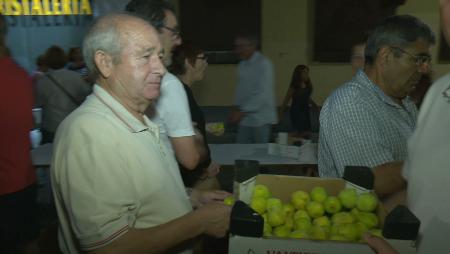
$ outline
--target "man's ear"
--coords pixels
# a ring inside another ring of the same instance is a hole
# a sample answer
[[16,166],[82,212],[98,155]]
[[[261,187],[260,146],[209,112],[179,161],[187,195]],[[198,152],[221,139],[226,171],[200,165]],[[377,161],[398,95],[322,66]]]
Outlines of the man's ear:
[[393,59],[394,56],[392,51],[390,47],[386,46],[383,47],[379,49],[377,59],[378,57],[378,63],[383,67],[390,63]]
[[190,68],[192,69],[194,67],[190,62],[187,57],[184,62],[186,67],[186,71],[189,67]]
[[95,54],[95,59],[94,57],[95,64],[101,76],[105,78],[108,78],[111,74],[113,70],[113,60],[111,56],[105,52],[101,50],[98,50]]

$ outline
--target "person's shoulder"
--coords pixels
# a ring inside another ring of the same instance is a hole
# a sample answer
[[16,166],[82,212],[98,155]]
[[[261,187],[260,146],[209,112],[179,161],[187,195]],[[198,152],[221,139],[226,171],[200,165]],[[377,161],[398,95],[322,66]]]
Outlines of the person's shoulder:
[[351,80],[346,82],[340,86],[333,92],[332,93],[327,100],[334,102],[337,106],[352,105],[356,103],[360,103],[361,101],[361,95],[363,91],[359,85],[353,80]]

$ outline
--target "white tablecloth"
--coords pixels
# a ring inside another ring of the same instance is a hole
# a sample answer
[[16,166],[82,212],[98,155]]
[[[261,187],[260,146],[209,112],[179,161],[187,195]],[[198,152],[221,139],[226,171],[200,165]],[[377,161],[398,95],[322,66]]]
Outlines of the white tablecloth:
[[251,160],[258,160],[261,165],[275,165],[273,164],[282,165],[311,164],[317,164],[317,144],[308,143],[300,146],[300,155],[298,159],[271,155],[268,154],[268,144],[210,144],[211,158],[220,165],[234,165],[234,161],[238,159]]

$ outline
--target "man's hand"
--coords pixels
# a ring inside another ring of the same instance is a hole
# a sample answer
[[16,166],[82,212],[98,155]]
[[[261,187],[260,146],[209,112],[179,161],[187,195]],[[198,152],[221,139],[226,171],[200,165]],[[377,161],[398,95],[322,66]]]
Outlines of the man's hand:
[[240,122],[245,115],[245,113],[237,109],[233,110],[230,114],[229,119],[228,119],[230,123],[236,124]]
[[394,249],[391,245],[382,238],[369,234],[365,234],[364,237],[364,238],[370,247],[374,250],[376,254],[399,254],[399,252]]
[[231,207],[222,203],[211,203],[206,205],[205,205],[194,212],[199,213],[199,216],[201,216],[204,228],[204,232],[209,235],[220,238],[225,236],[228,230],[229,226],[230,219]]
[[210,204],[218,203],[219,204],[223,204],[223,200],[227,197],[231,195],[232,194],[225,191],[218,190],[212,191],[202,191],[194,189],[193,189],[190,196],[191,203],[194,208],[199,208],[205,205]]

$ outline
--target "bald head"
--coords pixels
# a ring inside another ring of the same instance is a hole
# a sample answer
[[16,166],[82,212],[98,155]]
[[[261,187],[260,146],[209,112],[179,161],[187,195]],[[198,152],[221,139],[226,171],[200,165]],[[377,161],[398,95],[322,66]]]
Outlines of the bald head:
[[97,19],[92,25],[85,37],[83,43],[83,55],[87,66],[94,76],[98,78],[99,72],[94,59],[97,51],[101,50],[111,56],[114,64],[120,63],[120,55],[123,49],[123,38],[127,37],[131,33],[135,32],[134,28],[139,26],[152,27],[149,23],[135,15],[127,13],[115,13],[103,16]]

